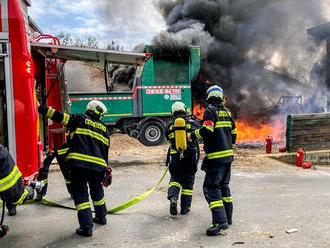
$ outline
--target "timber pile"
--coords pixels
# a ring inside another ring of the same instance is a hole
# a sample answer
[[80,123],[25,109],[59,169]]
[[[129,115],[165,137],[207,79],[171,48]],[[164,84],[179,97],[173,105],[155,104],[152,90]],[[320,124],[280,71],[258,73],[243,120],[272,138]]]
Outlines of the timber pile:
[[294,152],[301,148],[306,151],[326,150],[330,149],[330,113],[317,113],[315,114],[296,114],[288,115],[287,119],[286,140],[286,146],[288,152]]

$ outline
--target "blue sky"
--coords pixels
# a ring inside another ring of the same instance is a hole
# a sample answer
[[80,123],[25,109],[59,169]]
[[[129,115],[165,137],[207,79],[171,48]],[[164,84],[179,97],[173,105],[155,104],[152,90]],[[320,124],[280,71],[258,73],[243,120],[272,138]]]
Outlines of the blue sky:
[[160,32],[166,28],[164,21],[158,11],[152,3],[156,0],[32,0],[32,6],[29,10],[29,14],[45,33],[49,33],[55,35],[62,31],[72,33],[75,37],[83,38],[89,35],[95,36],[98,39],[101,46],[105,46],[109,40],[115,40],[124,45],[125,50],[131,50],[136,45],[142,42],[149,43],[154,35]]

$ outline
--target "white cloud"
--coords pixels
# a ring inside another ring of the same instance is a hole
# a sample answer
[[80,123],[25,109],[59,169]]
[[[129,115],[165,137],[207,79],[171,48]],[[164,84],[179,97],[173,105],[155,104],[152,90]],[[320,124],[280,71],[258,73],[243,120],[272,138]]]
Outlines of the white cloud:
[[[149,42],[154,35],[165,29],[165,24],[160,14],[153,5],[152,0],[68,0],[33,0],[30,10],[30,15],[37,20],[43,18],[47,21],[47,30],[51,30],[54,35],[62,31],[66,31],[78,36],[92,35],[99,39],[101,44],[111,40],[119,40],[126,44],[130,44],[133,42]],[[129,45],[130,50],[135,45]]]
[[32,2],[32,6],[29,10],[29,15],[34,16],[32,17],[37,18],[43,16],[46,12],[46,2],[42,0],[33,0]]

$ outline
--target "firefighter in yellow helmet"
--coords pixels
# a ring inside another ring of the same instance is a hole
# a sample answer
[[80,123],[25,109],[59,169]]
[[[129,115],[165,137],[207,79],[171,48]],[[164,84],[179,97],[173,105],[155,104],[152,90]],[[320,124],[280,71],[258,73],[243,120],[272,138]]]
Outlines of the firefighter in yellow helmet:
[[[168,198],[170,201],[170,215],[177,215],[177,203],[180,191],[181,189],[181,203],[180,201],[181,209],[180,214],[184,215],[189,213],[192,200],[194,180],[197,169],[198,157],[199,152],[198,148],[198,144],[196,141],[192,142],[187,142],[187,135],[194,131],[199,127],[197,122],[188,118],[186,107],[184,103],[180,102],[176,102],[172,104],[171,110],[173,119],[168,125],[165,133],[166,137],[170,142],[170,158],[169,169],[171,176],[168,189]],[[181,126],[176,124],[181,121]],[[177,145],[180,143],[185,145]]]
[[[106,126],[101,120],[102,116],[107,112],[107,108],[101,101],[93,100],[87,104],[85,114],[68,114],[57,111],[47,106],[40,106],[38,110],[42,114],[56,122],[64,124],[69,130],[70,139],[68,140],[69,148],[67,152],[66,159],[70,172],[70,179],[72,187],[72,194],[77,210],[78,219],[80,226],[76,231],[77,234],[83,236],[92,236],[93,222],[104,226],[107,222],[106,217],[107,211],[105,203],[104,192],[102,186],[102,180],[107,170],[108,162],[108,154],[110,143],[109,132]],[[93,219],[89,199],[88,184],[95,211],[95,216]]]
[[210,236],[217,235],[221,230],[229,227],[228,225],[232,224],[232,212],[233,210],[232,199],[229,186],[231,171],[231,165],[234,153],[233,149],[235,145],[237,133],[234,120],[231,113],[227,108],[223,106],[223,90],[218,86],[212,86],[207,91],[207,101],[209,105],[205,110],[202,124],[204,125],[192,133],[189,139],[195,141],[193,140],[203,139],[204,143],[204,148],[206,155],[204,159],[202,168],[206,173],[203,188],[204,195],[209,205],[209,207],[212,213],[212,224],[207,230],[206,234]]

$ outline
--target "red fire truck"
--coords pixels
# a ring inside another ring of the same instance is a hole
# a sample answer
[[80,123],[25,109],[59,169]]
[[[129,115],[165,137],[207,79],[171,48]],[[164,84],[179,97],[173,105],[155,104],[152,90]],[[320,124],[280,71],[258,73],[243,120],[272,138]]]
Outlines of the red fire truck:
[[61,77],[60,69],[63,63],[57,59],[47,58],[38,52],[33,50],[30,45],[33,42],[46,42],[49,44],[59,45],[59,41],[55,38],[50,36],[44,35],[34,22],[28,17],[27,10],[31,3],[29,0],[0,0],[0,12],[1,16],[0,27],[0,143],[6,146],[15,160],[24,177],[30,177],[34,175],[42,161],[42,152],[44,145],[50,149],[55,149],[64,143],[65,137],[63,126],[57,124],[53,124],[48,127],[47,123],[40,121],[38,117],[37,106],[37,98],[44,104],[48,104],[58,109],[62,109],[62,96],[63,92],[60,92],[59,81]]
[[106,65],[107,63],[137,65],[143,65],[148,57],[146,53],[119,52],[107,50],[63,47],[57,38],[48,35],[44,35],[34,22],[28,17],[27,10],[31,4],[29,0],[0,0],[0,12],[1,16],[0,31],[0,136],[0,143],[5,145],[15,159],[24,177],[31,177],[36,173],[42,162],[42,151],[55,150],[65,142],[65,128],[60,124],[47,122],[47,118],[38,119],[37,106],[37,100],[42,104],[46,104],[58,110],[69,112],[70,104],[63,67],[68,60],[85,61]]

